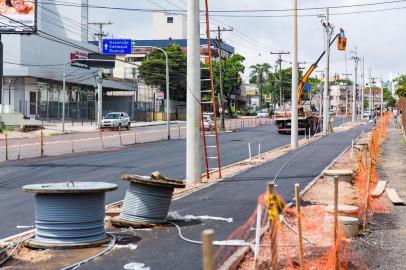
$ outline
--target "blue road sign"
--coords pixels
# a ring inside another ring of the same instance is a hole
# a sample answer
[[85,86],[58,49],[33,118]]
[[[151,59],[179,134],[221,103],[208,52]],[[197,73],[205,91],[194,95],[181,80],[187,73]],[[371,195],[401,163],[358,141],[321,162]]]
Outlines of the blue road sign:
[[132,43],[131,39],[103,39],[103,54],[131,54],[132,44]]
[[306,83],[304,86],[304,90],[307,91],[311,91],[312,90],[312,86],[310,84]]

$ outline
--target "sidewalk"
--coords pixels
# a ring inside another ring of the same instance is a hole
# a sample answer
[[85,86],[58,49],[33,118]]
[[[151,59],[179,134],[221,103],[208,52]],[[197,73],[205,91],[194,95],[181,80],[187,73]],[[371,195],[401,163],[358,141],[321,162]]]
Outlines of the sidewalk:
[[[87,121],[82,123],[81,121],[75,120],[73,123],[70,119],[65,122],[65,133],[71,134],[76,133],[85,133],[94,132],[98,131],[96,123]],[[45,136],[53,136],[62,134],[62,126],[61,121],[50,121],[52,122],[37,120],[25,120],[25,125],[38,126],[42,126],[44,127],[43,131]],[[40,131],[27,132],[13,131],[9,131],[8,136],[10,139],[15,138],[30,138],[39,136]],[[131,125],[132,128],[139,127],[145,127],[165,125],[168,123],[165,121],[152,121],[150,122],[132,122]],[[183,125],[187,122],[184,121],[172,121],[169,123],[179,125],[177,124]]]
[[[399,270],[406,269],[406,229],[406,206],[393,206],[392,211],[388,214],[374,214],[369,227],[370,231],[365,237],[360,237],[354,244],[367,265],[369,269],[391,270],[395,269]],[[406,151],[405,140],[400,127],[393,125],[388,130],[388,135],[382,146],[383,151],[378,162],[378,173],[379,179],[388,181],[387,187],[396,189],[399,196],[406,202]]]

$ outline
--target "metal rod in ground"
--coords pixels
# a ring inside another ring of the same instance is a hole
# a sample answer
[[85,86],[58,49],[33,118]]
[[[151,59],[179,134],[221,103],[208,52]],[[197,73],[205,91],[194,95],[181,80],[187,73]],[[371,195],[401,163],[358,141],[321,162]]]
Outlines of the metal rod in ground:
[[252,159],[251,150],[251,146],[249,142],[248,145],[249,157],[250,161]]
[[260,243],[261,230],[262,212],[262,205],[258,203],[257,210],[256,229],[255,234],[255,238],[254,255],[255,269],[259,268],[258,267],[258,259]]
[[71,153],[74,153],[74,144],[72,139],[71,142]]
[[261,143],[259,143],[258,148],[258,157],[262,156],[261,155]]
[[101,144],[102,150],[104,150],[104,144],[102,134],[102,129],[99,129],[99,132]]
[[8,160],[8,134],[4,134],[5,142],[5,159]]
[[214,256],[213,247],[214,230],[210,229],[208,229],[203,231],[201,236],[203,245],[202,243],[203,270],[215,270]]
[[21,156],[21,152],[20,149],[21,151],[20,147],[21,149],[20,142],[19,140],[18,142],[18,152],[17,159],[19,160]]
[[[271,252],[271,265],[273,270],[278,270],[278,255],[277,242],[278,244],[277,237],[277,230],[275,222],[276,221],[270,220],[270,232]],[[270,195],[274,195],[275,186],[274,182],[269,182],[268,185],[268,192]]]
[[179,124],[178,127],[178,139],[181,139],[181,129]]
[[134,144],[137,144],[137,134],[135,129],[134,132]]
[[304,269],[305,262],[304,261],[304,248],[303,244],[302,225],[301,213],[300,204],[300,186],[299,184],[295,184],[295,193],[296,201],[297,221],[298,234],[299,246],[300,266],[300,270]]
[[44,153],[44,139],[43,130],[41,130],[40,135],[40,156],[43,157]]
[[120,142],[120,146],[123,146],[122,138],[121,133],[121,126],[119,126],[118,129]]
[[338,180],[339,182],[338,176],[335,176],[334,179],[334,234],[335,254],[335,269],[338,270],[339,268],[339,259],[338,241]]

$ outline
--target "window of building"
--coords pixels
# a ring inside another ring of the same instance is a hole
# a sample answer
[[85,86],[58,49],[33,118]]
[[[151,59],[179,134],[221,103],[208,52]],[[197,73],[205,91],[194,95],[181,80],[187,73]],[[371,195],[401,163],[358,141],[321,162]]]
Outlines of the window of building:
[[174,18],[172,17],[167,17],[167,23],[173,23],[174,22]]

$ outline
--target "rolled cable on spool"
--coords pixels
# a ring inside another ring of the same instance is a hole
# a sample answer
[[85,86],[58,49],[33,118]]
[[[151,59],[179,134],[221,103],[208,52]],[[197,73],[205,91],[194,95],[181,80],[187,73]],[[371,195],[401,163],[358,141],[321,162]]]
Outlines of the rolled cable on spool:
[[119,226],[130,226],[134,227],[150,226],[156,224],[161,224],[166,223],[166,219],[172,199],[174,188],[184,188],[185,184],[183,181],[179,180],[170,179],[163,176],[158,172],[153,172],[150,176],[128,175],[122,176],[122,179],[130,182],[129,190],[127,190],[123,204],[122,210],[119,216],[112,219],[112,224]]
[[104,225],[105,211],[105,192],[117,190],[117,185],[103,182],[70,182],[66,183],[54,183],[29,185],[23,186],[23,191],[35,193],[35,219],[36,233],[34,239],[27,242],[28,246],[33,248],[50,249],[79,248],[84,247],[97,246],[107,243],[111,240],[106,233]]

